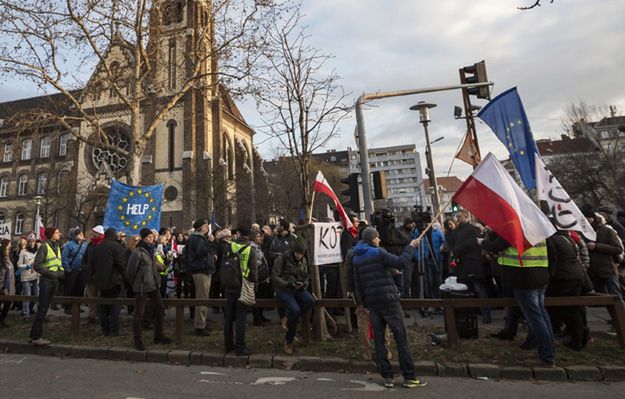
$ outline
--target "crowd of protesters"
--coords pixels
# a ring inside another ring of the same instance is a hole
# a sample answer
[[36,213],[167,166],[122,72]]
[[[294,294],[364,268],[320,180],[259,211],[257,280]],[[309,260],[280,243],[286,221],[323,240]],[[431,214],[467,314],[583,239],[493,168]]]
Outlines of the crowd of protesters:
[[[400,298],[441,298],[440,284],[452,274],[478,298],[515,297],[520,306],[506,309],[505,326],[492,337],[509,340],[516,336],[519,323],[526,324],[528,335],[521,347],[525,349],[537,348],[540,365],[550,367],[555,363],[554,336],[558,336],[572,349],[581,350],[590,340],[584,306],[545,309],[544,296],[577,296],[596,291],[622,296],[623,241],[625,237],[622,215],[605,208],[597,209],[587,204],[581,209],[597,233],[597,240],[591,243],[575,232],[561,231],[522,254],[487,227],[472,221],[467,211],[461,211],[441,224],[435,222],[422,238],[417,238],[426,224],[409,217],[390,236],[390,242],[381,239],[379,230],[353,216],[352,223],[360,228],[357,238],[345,230],[341,237],[342,265],[325,265],[320,269],[323,298],[353,297],[357,303],[355,324],[362,338],[363,356],[375,359],[386,386],[393,386],[389,347],[389,329],[395,339],[405,387],[426,385],[416,375],[408,344],[404,319],[411,315],[400,307]],[[32,234],[20,238],[14,245],[8,240],[1,240],[0,282],[3,293],[40,297],[38,304],[2,302],[0,306],[0,327],[6,326],[6,316],[12,308],[28,321],[34,314],[30,338],[34,345],[50,344],[43,336],[44,320],[55,295],[113,298],[126,297],[136,299],[127,311],[133,314],[132,333],[136,350],[146,350],[142,331],[153,328],[155,344],[168,344],[172,341],[163,334],[164,298],[226,299],[225,308],[213,307],[213,313],[224,312],[224,346],[226,351],[248,356],[251,352],[245,341],[247,315],[252,312],[254,327],[271,322],[260,308],[251,308],[254,299],[276,298],[285,306],[278,309],[279,320],[285,331],[283,351],[293,355],[298,321],[314,306],[306,245],[294,232],[294,225],[283,219],[275,226],[239,226],[233,230],[212,225],[205,219],[198,219],[190,231],[142,229],[136,237],[97,225],[85,234],[80,228],[71,229],[64,246],[59,229],[47,227],[41,241]],[[119,320],[121,305],[89,305],[87,323],[100,323],[102,335],[122,335]],[[195,335],[208,336],[211,332],[206,305],[189,308]],[[242,277],[238,286],[221,279],[220,269],[230,266],[235,258]],[[490,308],[481,308],[483,324],[492,323]],[[331,315],[341,314],[342,310],[329,309]],[[65,306],[65,313],[71,314],[72,306]]]

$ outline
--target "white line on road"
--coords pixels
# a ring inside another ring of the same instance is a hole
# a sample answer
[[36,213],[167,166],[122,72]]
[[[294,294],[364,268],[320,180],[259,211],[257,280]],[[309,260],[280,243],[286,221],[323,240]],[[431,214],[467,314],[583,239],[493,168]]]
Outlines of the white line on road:
[[317,381],[332,382],[336,380],[329,378],[317,378]]
[[203,379],[201,379],[197,381],[201,383],[215,384],[234,385],[243,385],[243,383],[242,382],[238,382],[220,381],[209,380]]
[[203,371],[199,374],[204,375],[227,375],[227,374],[216,372],[207,371]]
[[288,382],[294,381],[297,379],[293,377],[263,377],[257,379],[256,382],[252,383],[252,385],[260,385],[264,384],[277,385],[284,385]]
[[0,358],[0,363],[11,363],[20,364],[25,361],[28,357],[24,357],[8,356],[3,356],[1,357]]

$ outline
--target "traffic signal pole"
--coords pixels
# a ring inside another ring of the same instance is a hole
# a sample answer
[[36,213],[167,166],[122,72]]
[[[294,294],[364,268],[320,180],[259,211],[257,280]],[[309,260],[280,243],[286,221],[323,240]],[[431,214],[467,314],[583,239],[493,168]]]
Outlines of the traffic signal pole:
[[362,179],[364,210],[366,220],[371,222],[371,217],[373,213],[373,206],[369,160],[367,143],[365,129],[363,107],[366,102],[379,99],[421,94],[444,91],[473,88],[494,85],[494,82],[483,82],[485,83],[464,84],[448,86],[443,86],[417,89],[386,92],[366,93],[360,96],[355,103],[355,107],[358,136],[358,147],[360,155],[360,167]]

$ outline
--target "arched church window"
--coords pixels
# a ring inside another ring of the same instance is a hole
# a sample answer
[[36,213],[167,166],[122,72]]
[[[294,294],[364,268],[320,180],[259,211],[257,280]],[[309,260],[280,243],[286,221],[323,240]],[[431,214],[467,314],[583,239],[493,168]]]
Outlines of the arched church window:
[[171,91],[176,88],[176,77],[177,73],[176,62],[176,40],[173,38],[169,40],[168,53],[168,87]]
[[168,134],[168,168],[169,172],[173,172],[175,165],[175,132],[177,124],[176,120],[171,120],[167,122]]
[[[108,167],[114,175],[118,175],[125,170],[128,164],[128,158],[112,148],[105,148],[93,147],[91,155],[91,159],[95,168],[99,170]],[[129,153],[131,148],[131,144],[129,136],[123,128],[118,126],[114,126],[105,129],[106,134],[110,145]]]

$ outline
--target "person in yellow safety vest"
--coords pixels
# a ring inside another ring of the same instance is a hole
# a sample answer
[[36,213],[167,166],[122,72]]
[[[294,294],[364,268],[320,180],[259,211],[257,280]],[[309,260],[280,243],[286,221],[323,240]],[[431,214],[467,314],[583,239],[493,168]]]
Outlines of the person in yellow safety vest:
[[527,349],[537,346],[540,367],[555,367],[555,352],[553,332],[550,319],[544,303],[545,291],[549,281],[549,265],[546,240],[525,251],[519,258],[516,248],[512,247],[507,241],[493,233],[488,239],[478,239],[479,244],[485,250],[499,255],[498,262],[502,267],[502,283],[510,287],[526,320],[528,328],[528,337],[521,347]]
[[34,270],[40,274],[39,287],[39,302],[37,306],[37,310],[30,333],[31,343],[37,346],[43,346],[51,343],[42,337],[43,333],[43,324],[59,280],[64,278],[64,270],[62,265],[61,248],[59,241],[61,237],[59,230],[55,227],[47,227],[45,230],[45,236],[46,240],[39,248],[35,256],[33,264]]
[[[225,312],[224,334],[225,352],[227,353],[235,350],[237,356],[250,356],[251,350],[245,345],[245,332],[247,315],[249,311],[250,307],[244,304],[239,300],[241,296],[241,286],[237,289],[225,288],[226,303]],[[257,270],[256,253],[251,247],[250,237],[251,231],[249,227],[245,226],[241,226],[237,229],[235,241],[230,244],[230,251],[233,253],[239,253],[242,281],[246,280],[253,283],[257,283]]]

